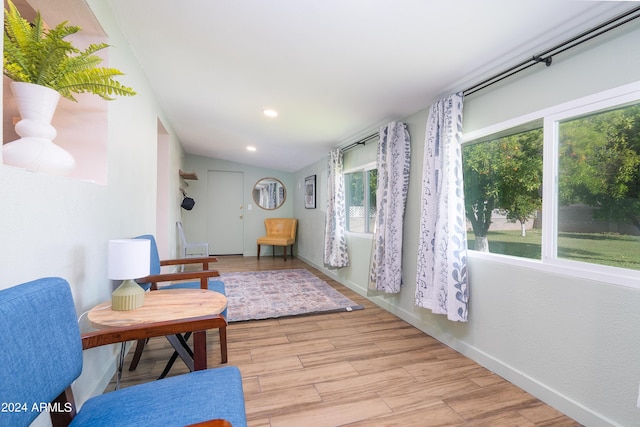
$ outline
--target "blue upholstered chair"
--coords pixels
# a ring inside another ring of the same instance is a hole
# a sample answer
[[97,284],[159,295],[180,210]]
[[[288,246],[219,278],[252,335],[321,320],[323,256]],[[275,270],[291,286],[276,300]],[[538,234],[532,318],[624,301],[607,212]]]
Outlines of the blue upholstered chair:
[[225,419],[235,427],[246,426],[246,416],[240,371],[232,366],[203,370],[130,387],[94,397],[85,402],[77,413],[70,386],[82,373],[83,349],[119,340],[127,333],[126,337],[144,337],[144,331],[119,328],[99,332],[103,341],[99,343],[80,333],[74,303],[69,284],[62,278],[43,278],[0,291],[0,339],[2,343],[0,354],[0,401],[7,405],[8,411],[0,412],[0,425],[16,427],[27,426],[44,410],[49,412],[54,426],[185,426],[216,419]]
[[[209,263],[217,262],[217,258],[212,256],[182,258],[167,260],[161,260],[158,251],[156,241],[153,235],[148,234],[135,237],[137,239],[145,239],[150,241],[150,275],[141,279],[137,279],[137,282],[146,289],[154,290],[158,289],[157,283],[176,281],[181,281],[199,279],[199,285],[193,287],[199,287],[203,289],[207,289],[209,278],[220,276],[216,270],[209,270]],[[169,273],[165,274],[161,273],[162,266],[178,266],[191,265],[194,264],[200,264],[203,271],[194,271],[175,273]]]
[[[184,258],[169,260],[160,260],[156,242],[153,235],[142,235],[134,238],[150,240],[150,275],[136,281],[146,289],[156,290],[160,289],[195,288],[208,289],[226,295],[223,281],[217,280],[212,280],[211,277],[218,277],[219,273],[215,270],[209,270],[209,263],[218,261],[215,257]],[[202,264],[202,271],[192,271],[161,274],[161,266],[186,265],[189,264]],[[139,340],[136,347],[129,369],[130,371],[135,370],[141,357],[147,340]],[[226,326],[219,328],[219,335],[222,363],[227,363],[227,349]],[[177,358],[179,353],[174,352],[160,378],[164,378]],[[158,287],[159,282],[175,282],[169,285]],[[179,342],[184,342],[188,336],[179,337]],[[221,314],[226,319],[227,312],[226,308]],[[177,345],[174,339],[171,345]],[[197,281],[189,281],[194,279],[200,279]],[[191,352],[187,346],[186,350]]]

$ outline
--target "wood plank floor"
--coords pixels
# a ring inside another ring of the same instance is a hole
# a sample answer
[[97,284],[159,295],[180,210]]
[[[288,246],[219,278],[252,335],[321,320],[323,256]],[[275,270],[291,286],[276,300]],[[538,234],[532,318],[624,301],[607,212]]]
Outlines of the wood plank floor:
[[[298,259],[284,261],[280,258],[231,256],[221,257],[215,266],[220,272],[251,271],[304,267],[365,308],[359,311],[267,320],[233,323],[228,326],[228,364],[238,366],[242,373],[249,427],[372,426],[576,426],[580,425],[527,393],[367,300]],[[127,356],[121,387],[154,380],[159,375],[173,350],[164,338],[151,339],[135,372],[127,371],[132,353]],[[218,333],[208,333],[208,367],[220,366]],[[187,372],[185,365],[178,360],[168,376]],[[114,390],[115,379],[106,390]]]

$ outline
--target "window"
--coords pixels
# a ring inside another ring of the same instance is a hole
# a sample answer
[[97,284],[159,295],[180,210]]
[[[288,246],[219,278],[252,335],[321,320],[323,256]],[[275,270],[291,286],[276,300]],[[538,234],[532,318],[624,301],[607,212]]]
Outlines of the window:
[[463,146],[463,168],[465,195],[465,209],[469,226],[468,241],[469,248],[477,250],[537,259],[541,259],[541,225],[538,219],[541,206],[543,136],[542,129],[538,128],[506,136],[498,136],[489,140]]
[[376,209],[377,169],[367,169],[345,174],[345,189],[347,217],[347,230],[351,232],[364,233],[373,233],[375,221]]
[[557,258],[567,259],[618,267],[640,270],[640,169],[640,102],[610,110],[601,110],[577,117],[572,117],[554,122],[557,129],[558,177],[557,210],[557,228],[554,232],[557,242]]
[[566,104],[466,136],[463,146],[463,164],[469,248],[480,252],[506,255],[537,260],[543,264],[580,270],[589,277],[592,272],[634,279],[623,283],[636,283],[640,265],[640,175],[640,82]]

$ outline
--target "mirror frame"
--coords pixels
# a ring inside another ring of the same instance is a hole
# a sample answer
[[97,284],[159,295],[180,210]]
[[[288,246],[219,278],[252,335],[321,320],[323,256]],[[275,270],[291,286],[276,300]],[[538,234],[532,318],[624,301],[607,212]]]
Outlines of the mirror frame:
[[[286,200],[287,195],[287,191],[285,185],[279,179],[272,177],[266,177],[258,180],[252,189],[252,197],[256,205],[263,209],[268,210],[275,210],[279,208],[283,205]],[[282,196],[277,206],[273,207],[265,207],[260,203],[258,186],[264,182],[270,182],[272,181],[280,185],[279,190],[283,191],[282,192]]]

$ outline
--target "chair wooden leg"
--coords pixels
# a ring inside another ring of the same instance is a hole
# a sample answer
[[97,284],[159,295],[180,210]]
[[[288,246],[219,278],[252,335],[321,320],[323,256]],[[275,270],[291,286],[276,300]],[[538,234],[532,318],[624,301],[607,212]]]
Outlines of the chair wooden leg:
[[283,246],[284,260],[285,261],[287,261],[287,246],[285,246],[287,245]]
[[60,426],[68,426],[77,412],[74,396],[71,386],[70,386],[51,402],[59,406],[60,410],[54,410],[50,411],[51,425],[55,427]]
[[207,359],[206,352],[207,354],[206,337],[206,331],[194,331],[193,334],[193,369],[194,371],[207,369]]
[[221,351],[221,363],[227,363],[227,344],[226,327],[220,327],[219,330],[220,345]]
[[258,261],[260,259],[260,255],[261,245],[259,244],[257,244],[257,257]]
[[141,339],[137,341],[137,343],[136,348],[128,371],[132,371],[136,369],[139,362],[146,343],[148,341],[145,339]]

